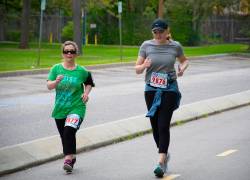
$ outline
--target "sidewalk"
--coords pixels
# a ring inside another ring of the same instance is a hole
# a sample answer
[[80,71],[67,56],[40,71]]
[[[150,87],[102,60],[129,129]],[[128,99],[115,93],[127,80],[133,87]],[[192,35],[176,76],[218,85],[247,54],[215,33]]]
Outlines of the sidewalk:
[[[59,136],[52,136],[12,146],[1,148],[0,153],[1,158],[0,163],[0,175],[1,175],[17,171],[29,167],[40,164],[63,157],[60,139]],[[151,132],[150,123],[143,115],[138,116],[91,127],[80,130],[77,134],[77,151],[79,152],[86,151],[125,140]],[[250,90],[234,94],[201,101],[181,106],[174,114],[172,121],[172,126],[173,126],[190,121],[235,108],[243,106],[250,105]]]

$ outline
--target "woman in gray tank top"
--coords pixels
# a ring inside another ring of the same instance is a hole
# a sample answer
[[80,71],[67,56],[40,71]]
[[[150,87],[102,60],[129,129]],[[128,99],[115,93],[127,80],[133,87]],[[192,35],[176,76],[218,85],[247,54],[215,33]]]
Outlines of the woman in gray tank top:
[[[145,99],[148,110],[147,116],[150,120],[153,132],[153,136],[159,153],[159,160],[154,170],[154,174],[158,177],[162,177],[167,171],[167,166],[170,156],[168,150],[170,139],[170,124],[172,116],[174,110],[178,108],[181,97],[181,93],[179,91],[177,81],[177,76],[182,76],[187,68],[188,66],[188,61],[183,52],[182,46],[177,42],[167,38],[169,35],[169,30],[168,25],[163,19],[156,19],[153,23],[151,28],[152,28],[153,39],[144,41],[140,47],[138,57],[135,68],[137,74],[142,74],[146,69],[145,78]],[[177,73],[175,68],[176,58],[179,62]]]

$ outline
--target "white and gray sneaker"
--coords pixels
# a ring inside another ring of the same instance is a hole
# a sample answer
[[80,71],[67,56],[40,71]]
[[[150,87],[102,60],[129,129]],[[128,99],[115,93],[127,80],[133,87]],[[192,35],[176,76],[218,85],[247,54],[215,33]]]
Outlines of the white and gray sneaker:
[[168,169],[168,163],[170,160],[170,153],[167,153],[167,156],[165,160],[163,165],[163,169],[164,173],[167,173]]
[[154,168],[154,173],[156,177],[161,178],[163,177],[166,172],[167,174],[168,168],[168,163],[170,159],[170,154],[168,153],[164,162],[164,164],[160,164],[160,163],[156,165],[155,170]]

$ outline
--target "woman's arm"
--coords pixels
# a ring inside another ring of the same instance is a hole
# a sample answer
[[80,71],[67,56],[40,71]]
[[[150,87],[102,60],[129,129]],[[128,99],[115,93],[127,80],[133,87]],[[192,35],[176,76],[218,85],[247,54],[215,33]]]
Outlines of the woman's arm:
[[89,97],[88,98],[90,91],[91,93],[92,87],[91,85],[86,85],[85,88],[85,90],[82,96],[82,100],[86,103],[88,101]]
[[56,87],[60,82],[63,78],[63,75],[58,75],[56,79],[57,80],[52,81],[48,80],[47,83],[47,88],[50,90],[57,88]]
[[179,57],[178,56],[178,60],[180,63],[178,66],[178,70],[177,74],[178,76],[182,76],[183,75],[185,70],[186,70],[189,65],[189,62],[187,58],[183,55]]
[[143,73],[145,69],[151,66],[151,60],[148,58],[146,58],[146,59],[140,56],[137,58],[137,61],[135,66],[136,74],[139,74]]
[[96,87],[95,86],[91,73],[92,72],[88,72],[88,76],[85,82],[84,81],[85,87],[85,88],[84,92],[82,96],[82,100],[86,103],[88,101],[89,97],[88,98],[90,91],[91,93],[92,87]]

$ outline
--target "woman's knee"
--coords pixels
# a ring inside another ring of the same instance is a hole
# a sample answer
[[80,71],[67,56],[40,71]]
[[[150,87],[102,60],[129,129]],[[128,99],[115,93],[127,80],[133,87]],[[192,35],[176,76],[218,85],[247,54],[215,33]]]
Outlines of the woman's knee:
[[72,127],[68,126],[65,126],[64,129],[64,135],[63,133],[64,138],[68,138],[75,137],[76,131],[76,129]]

